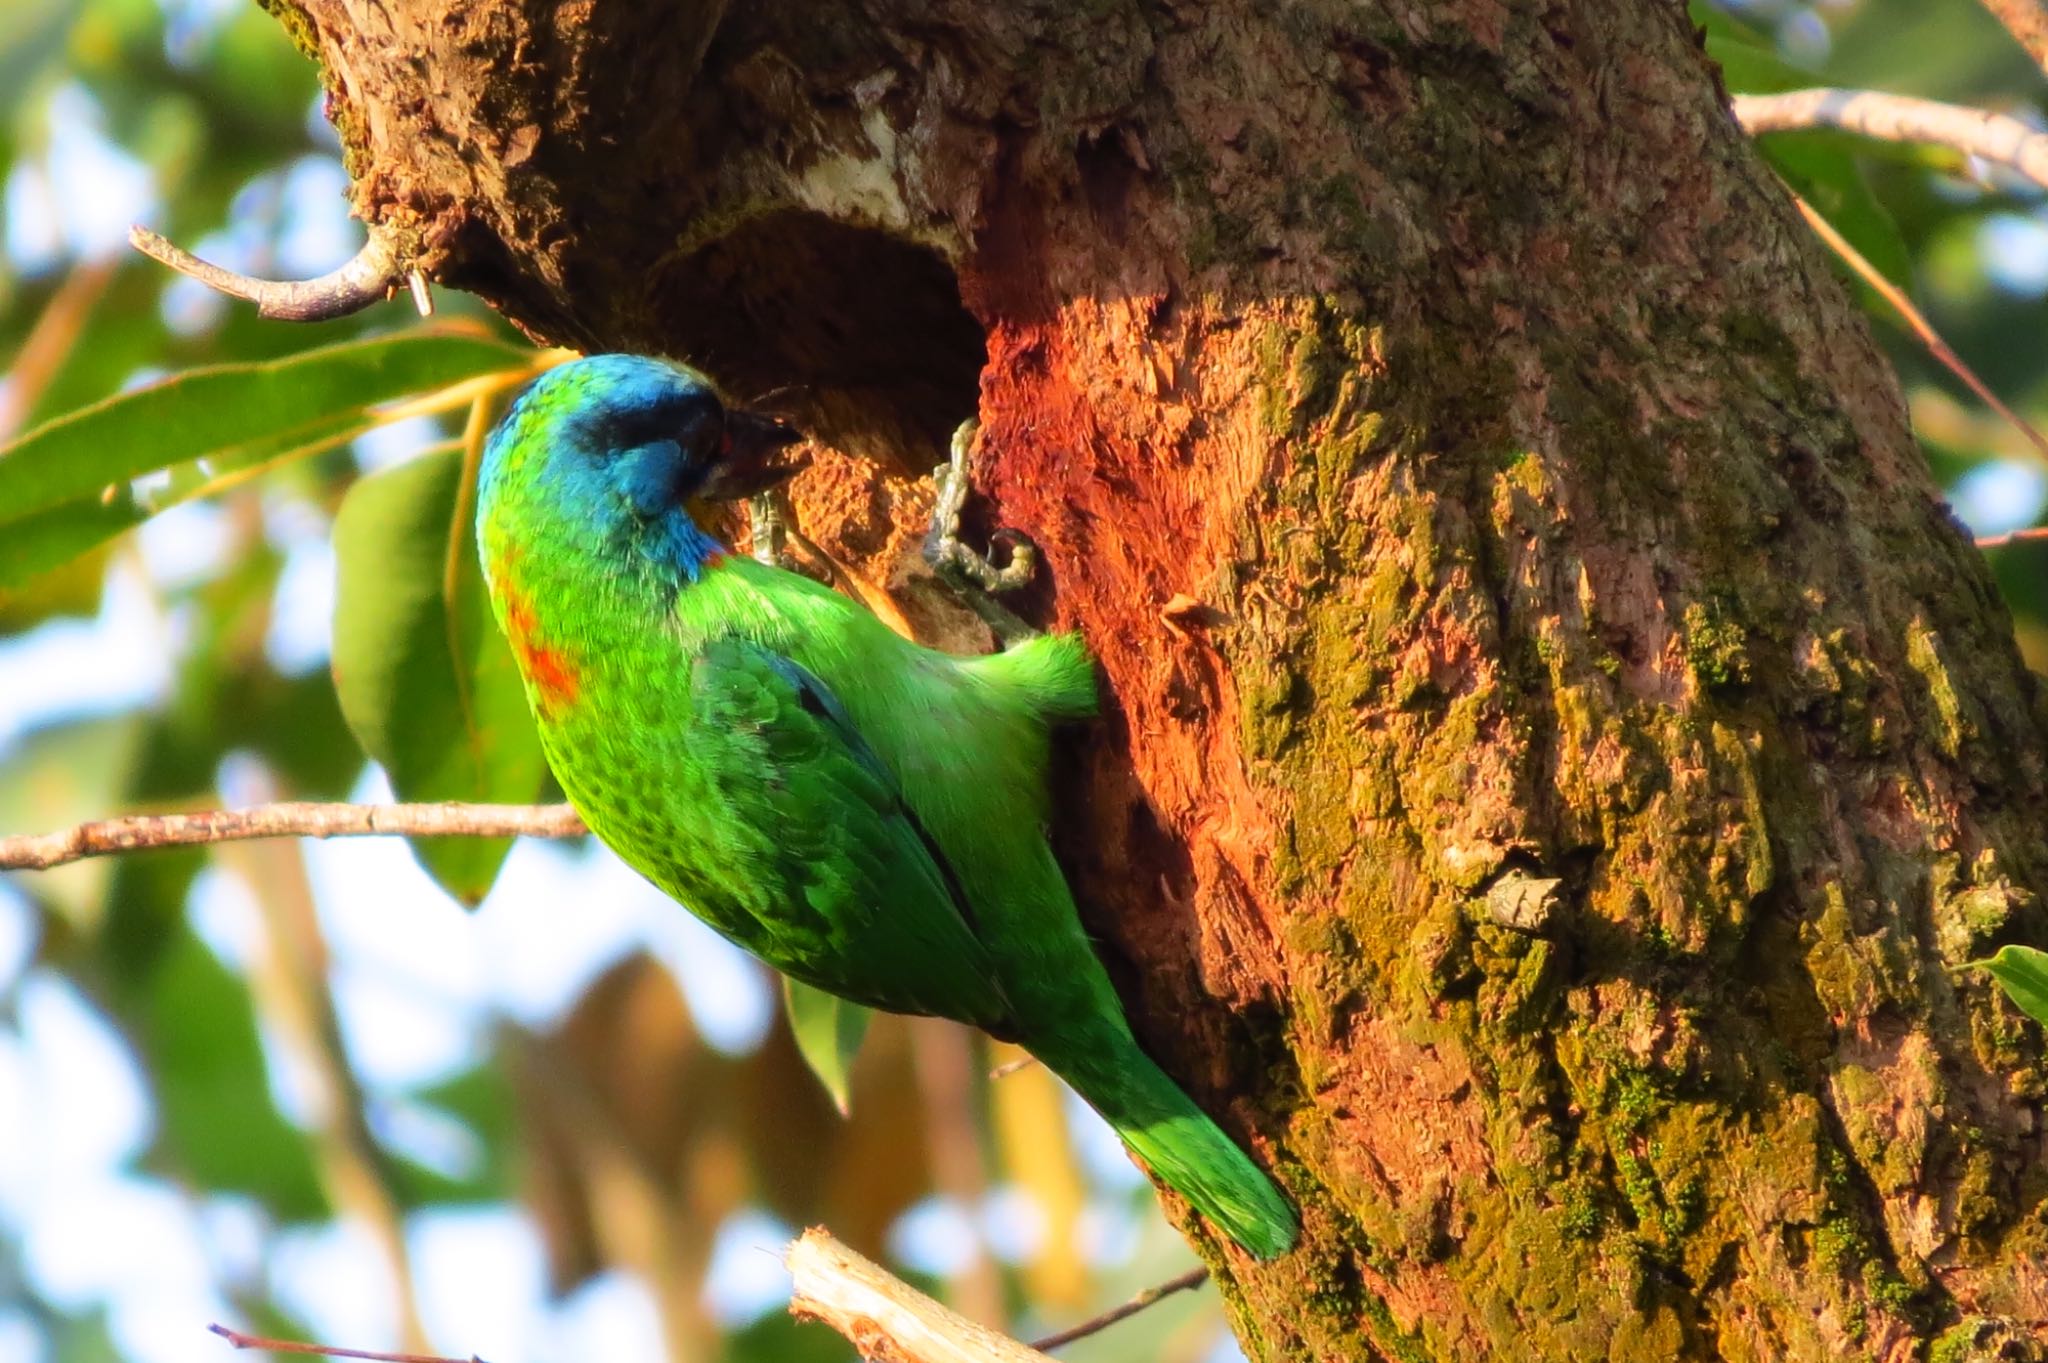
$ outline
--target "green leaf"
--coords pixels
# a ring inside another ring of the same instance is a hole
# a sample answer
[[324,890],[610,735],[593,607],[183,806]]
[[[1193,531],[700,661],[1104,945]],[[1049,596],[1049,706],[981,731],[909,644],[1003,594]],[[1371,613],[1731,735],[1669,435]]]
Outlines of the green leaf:
[[1697,0],[1689,7],[1691,18],[1702,30],[1708,55],[1721,66],[1724,84],[1731,93],[1776,93],[1823,84],[1820,74],[1788,62],[1762,35],[1742,24],[1706,0]]
[[245,1192],[259,1198],[280,1219],[320,1217],[329,1210],[308,1138],[282,1118],[273,1104],[259,1039],[254,1004],[246,983],[219,962],[194,934],[176,926],[158,956],[134,1020],[155,1093],[158,1121],[157,1154],[188,1181],[208,1190]]
[[[21,608],[31,594],[27,589],[32,582],[146,519],[143,510],[124,487],[114,499],[103,501],[97,495],[51,506],[0,528],[0,612],[10,613]],[[92,596],[96,606],[98,593],[96,580]]]
[[[332,661],[343,715],[366,752],[385,767],[398,798],[405,800],[534,801],[540,790],[546,767],[513,660],[495,626],[477,562],[472,515],[456,508],[466,477],[460,450],[445,449],[358,480],[344,501],[333,528],[338,578]],[[474,906],[488,890],[509,847],[509,839],[415,840],[412,848],[424,867],[456,898]],[[452,597],[443,581],[453,574]]]
[[2013,1002],[2030,1017],[2048,1027],[2048,952],[2017,945],[2006,945],[1991,958],[1968,963],[1989,971],[1999,982]]
[[849,1073],[872,1016],[868,1009],[802,983],[785,975],[783,979],[786,1005],[794,1039],[805,1062],[822,1083],[842,1116],[850,1109]]
[[309,350],[279,360],[196,369],[148,386],[114,396],[47,423],[0,450],[0,531],[41,511],[98,497],[145,473],[225,453],[256,442],[290,442],[350,414],[482,374],[518,369],[530,363],[531,353],[465,333],[424,329]]
[[[67,555],[57,570],[39,574],[33,584],[16,587],[0,585],[0,636],[21,633],[48,619],[58,617],[91,617],[98,612],[102,599],[107,555],[103,553],[77,553]],[[17,552],[17,545],[11,541],[0,545],[0,561]],[[6,581],[5,571],[0,569],[0,584]]]
[[201,496],[210,495],[267,468],[338,447],[368,431],[376,421],[360,412],[346,412],[281,436],[264,439],[171,467],[168,482],[139,497],[123,486],[113,498],[88,497],[50,507],[0,527],[0,614],[10,610],[20,598],[44,587],[43,578],[98,545],[172,507]]
[[1852,141],[1842,134],[1820,130],[1768,134],[1758,139],[1758,148],[1789,185],[1846,238],[1885,278],[1904,289],[1912,285],[1912,256],[1894,219],[1869,188]]

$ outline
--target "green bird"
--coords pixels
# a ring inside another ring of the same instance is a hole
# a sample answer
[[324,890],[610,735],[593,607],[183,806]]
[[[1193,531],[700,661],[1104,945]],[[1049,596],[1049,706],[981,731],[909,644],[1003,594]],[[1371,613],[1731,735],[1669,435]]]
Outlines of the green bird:
[[680,364],[636,355],[595,355],[554,368],[529,387],[490,436],[480,469],[477,538],[496,616],[515,654],[551,768],[588,825],[622,859],[734,943],[801,982],[872,1008],[955,1019],[1018,1042],[1074,1088],[1155,1172],[1254,1256],[1271,1259],[1294,1245],[1298,1219],[1272,1182],[1139,1047],[1047,843],[1049,726],[1096,712],[1093,658],[1075,635],[1041,635],[993,656],[955,657],[907,642],[860,605],[799,575],[729,552],[703,527],[692,508],[756,494],[795,471],[776,457],[796,436],[779,422],[726,406],[705,377]]

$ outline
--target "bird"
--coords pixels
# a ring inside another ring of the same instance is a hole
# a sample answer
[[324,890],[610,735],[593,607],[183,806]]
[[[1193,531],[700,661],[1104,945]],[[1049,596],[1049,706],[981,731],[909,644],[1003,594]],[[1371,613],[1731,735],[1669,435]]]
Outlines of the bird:
[[1045,633],[986,656],[948,655],[903,638],[862,605],[796,572],[729,550],[707,527],[715,504],[761,494],[792,474],[793,427],[724,400],[710,378],[680,362],[644,355],[596,354],[555,366],[525,389],[488,436],[479,465],[475,534],[494,614],[515,658],[550,768],[589,828],[627,864],[736,945],[800,982],[873,1009],[954,1019],[1020,1044],[1090,1104],[1155,1174],[1256,1259],[1274,1259],[1295,1245],[1299,1216],[1273,1182],[1138,1045],[1048,842],[1050,728],[1097,713],[1094,658],[1076,634]]

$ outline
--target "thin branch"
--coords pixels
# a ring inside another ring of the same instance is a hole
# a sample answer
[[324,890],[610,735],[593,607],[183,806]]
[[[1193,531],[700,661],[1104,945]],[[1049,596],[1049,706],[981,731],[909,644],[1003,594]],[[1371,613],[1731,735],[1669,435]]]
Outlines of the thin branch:
[[[130,228],[129,241],[136,250],[222,293],[257,303],[259,314],[267,318],[298,321],[323,321],[350,315],[384,299],[407,280],[389,236],[373,227],[358,254],[340,268],[308,281],[276,281],[255,279],[202,260],[139,224]],[[424,283],[414,290],[417,303]]]
[[47,834],[0,837],[0,870],[41,870],[90,857],[142,849],[189,846],[271,837],[423,836],[428,837],[573,837],[587,830],[569,805],[500,805],[451,802],[415,804],[361,805],[334,803],[282,802],[244,809],[123,817],[89,822]]
[[1167,1296],[1195,1288],[1208,1280],[1209,1270],[1205,1267],[1197,1267],[1167,1281],[1140,1292],[1124,1303],[1084,1322],[1035,1341],[1031,1347],[1041,1351],[1049,1351],[1090,1335],[1140,1312]]
[[1734,95],[1730,105],[1738,123],[1750,134],[1829,127],[1887,141],[1937,144],[2007,167],[2048,188],[2048,136],[2015,118],[1997,113],[1885,93],[1845,89],[1819,88],[1778,94]]
[[1937,361],[1954,373],[1976,396],[2019,431],[2027,439],[2044,462],[2048,462],[2048,438],[2004,402],[1971,370],[1904,293],[1883,275],[1819,213],[1795,193],[1792,200],[1809,225],[1835,253],[1898,313],[1905,323]]
[[258,1349],[275,1353],[290,1353],[367,1360],[373,1363],[484,1363],[481,1359],[473,1355],[466,1360],[428,1354],[363,1350],[272,1338],[249,1334],[215,1323],[208,1326],[208,1330],[225,1340],[237,1350]]
[[1986,8],[1998,19],[2044,71],[2048,71],[2048,7],[2039,0],[1982,0]]
[[1976,538],[1974,542],[1979,549],[1987,549],[2005,547],[2013,544],[2048,541],[2048,526],[2015,530],[1997,535]]
[[1051,1363],[1048,1356],[969,1320],[925,1296],[842,1244],[821,1228],[811,1228],[787,1249],[784,1260],[794,1282],[789,1311],[798,1318],[820,1320],[850,1341],[862,1357],[898,1363]]

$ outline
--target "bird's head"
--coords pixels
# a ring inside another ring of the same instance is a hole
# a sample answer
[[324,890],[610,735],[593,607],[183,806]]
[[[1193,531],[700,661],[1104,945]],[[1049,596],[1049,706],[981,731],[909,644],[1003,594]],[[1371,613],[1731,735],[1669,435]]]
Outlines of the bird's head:
[[480,513],[487,518],[498,501],[539,501],[599,527],[628,528],[635,522],[658,523],[683,515],[691,502],[735,500],[766,491],[803,467],[780,456],[801,437],[781,420],[727,406],[706,377],[679,363],[645,356],[606,354],[577,359],[550,370],[532,384],[489,437],[480,474]]

